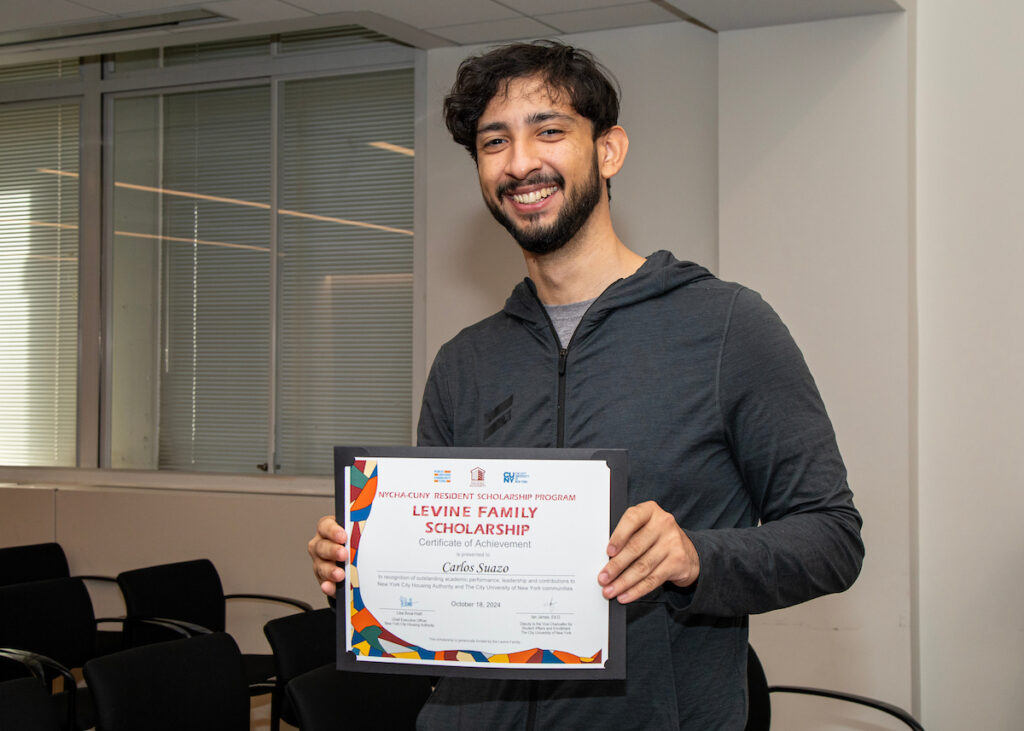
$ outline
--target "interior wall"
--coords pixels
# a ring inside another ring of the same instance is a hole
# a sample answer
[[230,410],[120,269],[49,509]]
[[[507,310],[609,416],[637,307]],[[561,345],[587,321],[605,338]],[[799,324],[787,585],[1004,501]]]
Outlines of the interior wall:
[[36,489],[12,485],[0,485],[0,547],[5,547],[54,541],[55,529],[55,497],[53,491]]
[[[619,237],[642,256],[662,248],[673,251],[677,256],[717,268],[717,36],[685,22],[616,30],[561,36],[561,40],[591,50],[613,73],[623,89],[620,121],[631,138],[625,169],[612,181],[612,216]],[[425,268],[426,338],[424,370],[428,369],[438,348],[462,328],[498,311],[516,283],[526,275],[519,247],[492,218],[482,202],[474,166],[468,152],[453,142],[443,124],[442,103],[462,59],[487,49],[487,45],[428,50],[426,80],[426,155],[416,161],[426,167],[424,192],[426,196]]]
[[[306,545],[321,514],[334,513],[332,497],[148,489],[42,486],[29,487],[0,487],[0,546],[57,540],[66,552],[72,574],[115,576],[122,571],[162,563],[208,557],[218,569],[226,593],[249,592],[288,596],[303,600],[318,608],[327,604],[312,573]],[[229,602],[228,628],[245,652],[270,652],[261,628],[269,619],[294,610],[276,603],[240,600]],[[124,616],[124,606],[115,585],[88,582],[97,616]]]
[[1024,4],[1011,0],[964,4],[947,0],[930,0],[919,3],[918,44],[918,235],[920,362],[920,568],[922,696],[924,725],[930,729],[1017,729],[1024,713],[1024,584],[1020,581],[1024,564],[1024,482],[1018,456],[1024,437],[1024,313],[1017,295],[1024,266],[1024,219],[1020,214],[1024,192],[1024,141],[1024,50],[1019,29],[1024,25]]
[[[911,590],[911,454],[909,165],[907,15],[902,13],[724,33],[719,37],[720,158],[720,274],[756,289],[776,308],[805,354],[833,421],[857,505],[864,518],[866,557],[863,572],[851,591],[752,619],[752,637],[771,683],[831,687],[883,699],[909,709],[912,705]],[[794,696],[772,700],[776,724],[786,729],[860,728],[876,719],[836,704],[820,707]]]

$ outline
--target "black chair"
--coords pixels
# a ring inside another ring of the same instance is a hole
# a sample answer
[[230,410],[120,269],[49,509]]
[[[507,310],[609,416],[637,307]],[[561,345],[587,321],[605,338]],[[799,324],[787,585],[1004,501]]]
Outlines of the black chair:
[[27,677],[0,682],[0,731],[60,731],[61,728],[57,713],[51,702],[51,697],[44,685],[35,678]]
[[273,619],[265,624],[264,631],[272,650],[275,666],[275,687],[272,693],[271,714],[271,731],[278,731],[281,719],[294,726],[299,725],[297,715],[285,693],[285,687],[290,680],[308,671],[333,662],[335,657],[336,615],[331,608],[323,608],[318,610],[293,614]]
[[[61,545],[54,542],[23,545],[0,548],[0,586],[46,579],[67,577],[71,576],[68,560]],[[75,575],[82,579],[109,582],[115,582],[114,577],[97,575]]]
[[[32,581],[71,577],[69,563],[61,545],[55,542],[23,545],[0,548],[0,587]],[[100,629],[97,638],[104,652],[121,649],[122,639],[120,630],[106,630]],[[93,575],[77,575],[77,578],[89,581],[115,583],[115,579],[109,576]]]
[[883,701],[843,692],[817,688],[798,686],[769,686],[763,667],[752,646],[748,646],[747,668],[748,682],[748,718],[745,731],[769,731],[771,723],[771,705],[770,694],[775,693],[790,693],[816,696],[834,699],[869,707],[896,718],[915,731],[924,731],[923,726],[909,713],[903,709]]
[[338,671],[332,663],[305,673],[291,680],[286,687],[286,693],[297,714],[299,728],[303,731],[341,731],[358,728],[377,728],[395,731],[415,728],[416,717],[432,691],[430,678],[426,676],[398,675]]
[[57,673],[64,679],[65,689],[75,688],[75,680],[69,670],[50,658],[28,651],[0,647],[0,661],[18,666],[23,670],[23,676],[0,682],[0,731],[52,731],[56,729],[71,731],[75,729],[76,694],[68,690],[55,694],[50,693],[50,677]]
[[65,553],[59,543],[46,543],[0,548],[0,586],[46,579],[66,577],[71,576]]
[[234,640],[226,633],[219,632],[134,648],[91,660],[84,667],[85,678],[94,695],[98,720],[96,731],[248,731],[250,712],[249,692],[243,675],[241,654]]
[[[252,599],[279,602],[306,612],[312,611],[312,607],[306,602],[286,597],[250,593],[225,595],[219,575],[212,562],[205,558],[146,567],[123,572],[116,577],[125,601],[127,617],[132,618],[165,618],[214,632],[224,632],[226,627],[226,599]],[[273,692],[274,657],[269,654],[244,654],[243,659],[246,679],[252,695]],[[157,628],[132,624],[125,627],[126,645],[130,647],[170,639],[174,636]]]
[[[53,660],[52,664],[43,664],[44,679],[48,683],[58,676],[65,677],[65,687],[70,696],[62,705],[62,718],[70,728],[91,728],[95,721],[92,701],[87,688],[77,688],[68,669],[80,668],[89,660],[110,651],[101,641],[97,626],[101,622],[127,622],[121,618],[96,618],[90,596],[81,577],[67,577],[19,583],[0,587],[0,646],[38,655]],[[23,667],[14,664],[10,655],[0,665],[0,680],[16,678],[25,675]],[[176,636],[187,636],[187,631],[168,622],[153,620],[161,630],[171,632]]]

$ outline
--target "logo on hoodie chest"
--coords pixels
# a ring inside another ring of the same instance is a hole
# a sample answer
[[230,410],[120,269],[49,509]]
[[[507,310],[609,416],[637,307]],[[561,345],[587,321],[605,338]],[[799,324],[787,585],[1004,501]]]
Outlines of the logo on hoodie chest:
[[504,400],[488,412],[484,414],[484,429],[483,436],[485,440],[490,437],[496,432],[510,422],[512,414],[512,408],[514,397],[511,395]]

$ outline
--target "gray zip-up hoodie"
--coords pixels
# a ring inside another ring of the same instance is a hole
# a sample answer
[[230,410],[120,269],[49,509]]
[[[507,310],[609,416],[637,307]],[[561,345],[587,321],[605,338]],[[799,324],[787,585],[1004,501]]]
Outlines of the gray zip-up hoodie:
[[849,587],[859,572],[863,554],[860,526],[831,424],[799,349],[774,311],[754,291],[717,279],[705,269],[658,251],[634,275],[611,284],[587,311],[567,347],[562,348],[530,279],[518,284],[500,313],[464,330],[438,352],[425,391],[417,442],[422,446],[564,447],[626,448],[630,453],[629,505],[652,499],[673,515],[695,545],[701,562],[698,583],[685,589],[668,584],[628,606],[626,681],[515,681],[443,679],[420,716],[419,729],[615,728],[620,729],[742,729],[746,712],[747,615],[784,607]]

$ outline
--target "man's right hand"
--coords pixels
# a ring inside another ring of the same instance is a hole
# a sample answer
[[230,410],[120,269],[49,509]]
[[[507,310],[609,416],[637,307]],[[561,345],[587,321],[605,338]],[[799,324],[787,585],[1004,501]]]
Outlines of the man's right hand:
[[334,515],[322,517],[318,522],[316,535],[308,542],[308,551],[313,563],[314,573],[320,583],[321,589],[327,596],[335,597],[338,584],[344,580],[345,571],[336,562],[347,562],[348,558],[346,531],[336,522]]

